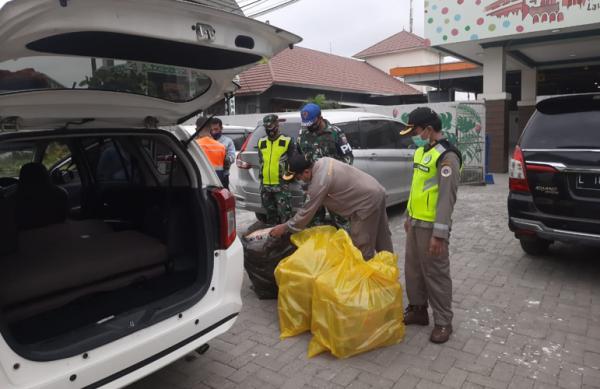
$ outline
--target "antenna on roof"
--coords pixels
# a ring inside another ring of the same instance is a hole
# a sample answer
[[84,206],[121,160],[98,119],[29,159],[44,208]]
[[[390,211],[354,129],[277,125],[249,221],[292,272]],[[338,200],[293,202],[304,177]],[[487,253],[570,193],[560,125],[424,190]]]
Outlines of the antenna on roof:
[[410,0],[410,27],[409,29],[410,33],[413,33],[413,0]]

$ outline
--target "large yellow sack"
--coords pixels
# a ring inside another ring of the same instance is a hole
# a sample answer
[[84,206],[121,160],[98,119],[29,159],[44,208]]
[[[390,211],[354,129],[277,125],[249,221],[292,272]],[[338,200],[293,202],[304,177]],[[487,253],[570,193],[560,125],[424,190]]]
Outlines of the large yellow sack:
[[278,297],[278,308],[281,338],[294,336],[310,329],[312,305],[312,294],[314,281],[319,274],[332,268],[340,263],[342,258],[337,247],[333,247],[328,243],[336,233],[336,228],[331,226],[319,226],[304,230],[291,236],[291,242],[299,248],[291,255],[281,261],[275,270],[275,278],[279,288]]
[[313,337],[309,345],[308,356],[311,357],[328,350],[338,358],[344,358],[373,349],[398,343],[404,338],[405,332],[403,317],[402,288],[398,280],[397,256],[389,252],[381,252],[368,262],[364,261],[360,252],[352,243],[348,234],[341,230],[330,243],[337,246],[344,258],[341,264],[321,274],[315,282],[313,292],[311,333]]

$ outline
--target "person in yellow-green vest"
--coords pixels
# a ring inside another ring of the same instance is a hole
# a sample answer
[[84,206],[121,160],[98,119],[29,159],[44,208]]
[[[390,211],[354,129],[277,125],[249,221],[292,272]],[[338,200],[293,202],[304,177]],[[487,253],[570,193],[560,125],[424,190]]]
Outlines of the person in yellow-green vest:
[[259,178],[260,182],[261,198],[262,205],[266,212],[266,224],[275,224],[284,223],[293,216],[291,204],[291,194],[289,190],[289,184],[281,178],[288,171],[288,161],[294,149],[291,138],[283,135],[279,133],[279,119],[277,115],[271,114],[263,117],[263,123],[267,136],[260,138],[258,142],[258,153],[260,164]]
[[435,111],[426,107],[419,107],[409,114],[407,126],[400,134],[418,136],[427,143],[416,150],[414,156],[412,184],[407,209],[407,216],[404,227],[407,234],[405,254],[405,284],[409,303],[404,316],[405,324],[429,325],[428,305],[432,307],[434,324],[430,339],[433,343],[445,343],[452,332],[452,284],[448,248],[451,226],[451,217],[456,199],[462,163],[461,152],[446,139],[441,131],[441,120]]

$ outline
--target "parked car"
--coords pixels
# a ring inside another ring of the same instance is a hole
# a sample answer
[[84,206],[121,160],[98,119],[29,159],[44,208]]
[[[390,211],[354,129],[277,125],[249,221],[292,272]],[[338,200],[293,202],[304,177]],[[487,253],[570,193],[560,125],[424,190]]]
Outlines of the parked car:
[[[353,149],[354,159],[354,166],[368,173],[377,179],[386,188],[386,204],[389,206],[407,201],[410,192],[415,146],[411,137],[398,135],[405,125],[390,117],[370,113],[346,111],[323,111],[324,118],[342,129]],[[232,171],[231,182],[236,183],[232,188],[239,208],[255,212],[258,219],[264,219],[265,211],[261,204],[260,195],[258,147],[258,140],[266,135],[264,128],[260,122],[236,158],[236,169]],[[280,114],[280,131],[296,140],[300,129],[300,116],[298,112]],[[298,184],[292,184],[292,204],[295,209],[302,206],[304,199],[303,191]]]
[[236,126],[230,125],[223,125],[223,134],[229,137],[233,140],[237,152],[239,152],[243,145],[253,131],[255,127]]
[[243,276],[243,251],[235,229],[235,204],[233,196],[222,186],[199,146],[178,126],[200,108],[210,106],[230,89],[231,79],[243,69],[300,41],[297,36],[251,19],[185,1],[16,0],[4,3],[0,13],[0,388],[114,388],[124,386],[201,347],[232,326],[241,309],[241,287]]
[[532,255],[543,254],[553,241],[564,241],[600,243],[600,94],[588,94],[552,98],[539,102],[520,139],[510,162],[509,181],[510,191],[508,199],[509,228],[519,240],[524,251]]

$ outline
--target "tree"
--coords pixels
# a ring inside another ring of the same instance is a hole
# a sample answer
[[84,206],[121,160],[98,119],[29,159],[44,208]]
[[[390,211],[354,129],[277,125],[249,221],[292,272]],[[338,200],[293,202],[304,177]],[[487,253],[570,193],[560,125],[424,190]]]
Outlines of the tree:
[[309,98],[304,102],[307,103],[313,103],[318,105],[323,109],[334,109],[341,108],[341,106],[338,102],[334,101],[330,101],[326,100],[326,98],[324,94],[319,94],[317,95]]

